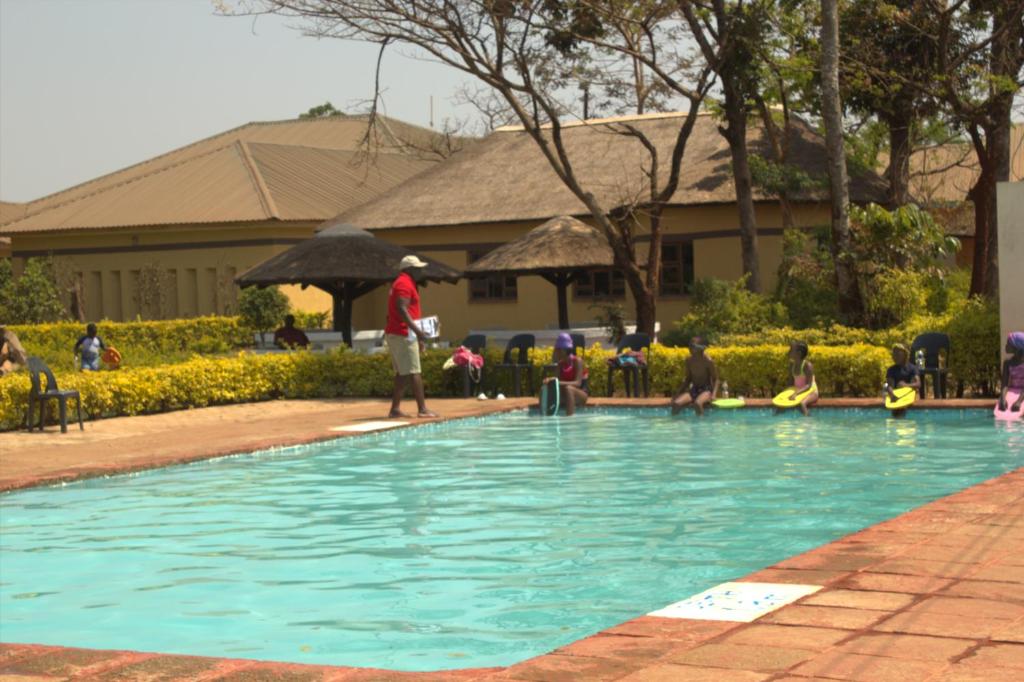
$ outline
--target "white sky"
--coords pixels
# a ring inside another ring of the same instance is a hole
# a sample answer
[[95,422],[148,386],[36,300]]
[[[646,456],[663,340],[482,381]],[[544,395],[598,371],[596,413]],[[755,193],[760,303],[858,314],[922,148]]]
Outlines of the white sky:
[[[0,0],[0,200],[29,201],[250,121],[292,118],[327,99],[341,110],[356,110],[372,93],[376,48],[370,45],[306,38],[280,18],[262,17],[257,20],[217,17],[211,0]],[[410,59],[393,50],[384,60],[385,103],[388,115],[424,126],[429,123],[429,98],[433,94],[435,126],[456,114],[450,99],[462,81],[459,73],[436,64]]]

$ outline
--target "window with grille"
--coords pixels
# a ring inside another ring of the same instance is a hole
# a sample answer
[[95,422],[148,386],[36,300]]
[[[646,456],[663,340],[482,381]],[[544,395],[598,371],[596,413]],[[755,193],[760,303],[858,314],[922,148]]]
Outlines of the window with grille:
[[[469,280],[470,301],[517,301],[517,281],[515,276],[494,275],[484,278],[474,278]],[[468,263],[472,263],[485,255],[487,251],[468,251]]]
[[575,282],[574,291],[574,298],[582,299],[602,300],[620,298],[625,295],[625,282],[623,273],[617,270],[607,269],[581,273]]
[[694,265],[693,242],[680,242],[662,244],[660,290],[661,295],[686,295],[692,292],[694,281]]

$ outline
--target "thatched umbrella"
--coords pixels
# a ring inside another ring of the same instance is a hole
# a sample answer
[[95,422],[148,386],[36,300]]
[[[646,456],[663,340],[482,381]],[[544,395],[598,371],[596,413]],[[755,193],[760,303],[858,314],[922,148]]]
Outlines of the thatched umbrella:
[[[342,331],[345,344],[352,345],[351,317],[353,301],[397,277],[399,261],[413,251],[377,238],[366,231],[345,223],[329,222],[312,238],[302,242],[252,268],[238,277],[236,281],[240,287],[255,286],[263,287],[279,284],[300,284],[303,288],[313,286],[331,294],[333,301],[333,325],[335,331]],[[435,260],[418,256],[428,263],[427,267],[412,271],[417,281],[454,282],[461,276],[458,272]]]
[[468,266],[464,274],[468,277],[483,277],[496,274],[511,275],[539,275],[556,286],[558,290],[559,328],[569,329],[566,289],[580,274],[591,270],[608,268],[614,266],[614,254],[605,237],[600,231],[570,216],[559,216],[549,220],[520,238],[504,244]]

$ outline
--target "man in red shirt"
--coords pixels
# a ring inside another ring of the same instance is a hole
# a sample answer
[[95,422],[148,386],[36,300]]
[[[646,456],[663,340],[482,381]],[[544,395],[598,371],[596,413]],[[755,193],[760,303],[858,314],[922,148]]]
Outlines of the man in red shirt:
[[399,267],[401,272],[393,282],[389,293],[387,323],[385,329],[386,339],[395,370],[395,384],[389,417],[409,417],[400,411],[400,403],[407,385],[411,382],[418,409],[418,417],[434,417],[438,416],[426,407],[419,355],[428,337],[415,322],[421,317],[420,300],[417,284],[411,274],[413,270],[426,267],[426,263],[413,254],[402,258]]

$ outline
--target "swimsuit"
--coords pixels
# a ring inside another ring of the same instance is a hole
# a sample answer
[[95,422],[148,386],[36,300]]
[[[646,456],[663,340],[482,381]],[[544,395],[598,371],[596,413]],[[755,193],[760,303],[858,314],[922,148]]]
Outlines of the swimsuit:
[[1014,365],[1009,365],[1009,375],[1008,388],[1016,390],[1024,390],[1024,362]]
[[[575,381],[576,377],[575,365],[576,355],[571,355],[557,365],[559,373],[558,377],[559,381],[568,383]],[[583,370],[583,374],[580,389],[589,394],[589,373],[584,364]]]
[[816,390],[816,381],[812,382],[808,388],[806,375],[804,373],[804,367],[807,360],[802,360],[798,373],[793,375],[793,384],[796,390],[794,394],[801,394],[805,392],[804,389],[807,388],[808,392]]
[[696,401],[699,396],[703,393],[712,391],[712,387],[707,385],[695,385],[691,387],[689,392],[692,399]]

